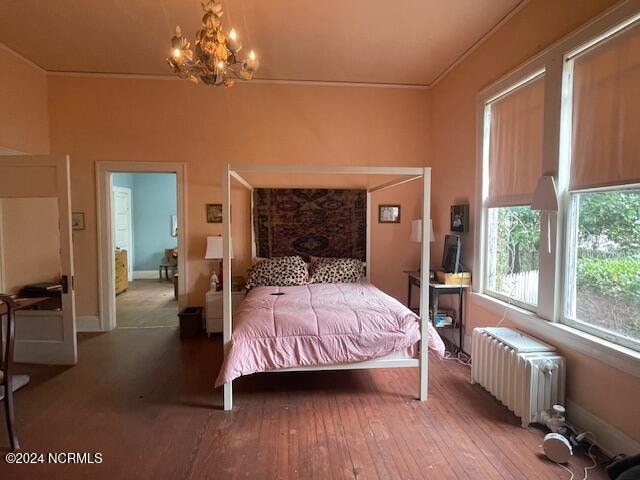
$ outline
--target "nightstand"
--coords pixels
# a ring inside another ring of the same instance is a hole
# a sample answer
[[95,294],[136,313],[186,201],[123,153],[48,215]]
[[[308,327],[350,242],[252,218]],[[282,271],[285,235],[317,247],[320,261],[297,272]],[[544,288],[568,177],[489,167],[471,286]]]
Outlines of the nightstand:
[[[211,290],[206,293],[206,333],[209,335],[213,333],[223,332],[223,300],[222,291],[215,291]],[[243,289],[242,291],[232,292],[232,312],[235,312],[237,308],[245,297],[246,293]]]
[[[452,325],[442,326],[437,326],[433,321],[435,329],[453,329],[458,331],[458,345],[452,343],[459,351],[463,351],[464,327],[464,301],[463,296],[466,289],[470,289],[472,285],[450,285],[438,283],[434,281],[429,281],[429,302],[433,313],[438,311],[439,297],[442,295],[456,295],[458,299],[457,317]],[[408,307],[411,309],[412,295],[412,287],[416,287],[420,288],[421,283],[420,272],[413,272],[407,271],[408,279]],[[415,313],[419,313],[414,309],[412,309]]]

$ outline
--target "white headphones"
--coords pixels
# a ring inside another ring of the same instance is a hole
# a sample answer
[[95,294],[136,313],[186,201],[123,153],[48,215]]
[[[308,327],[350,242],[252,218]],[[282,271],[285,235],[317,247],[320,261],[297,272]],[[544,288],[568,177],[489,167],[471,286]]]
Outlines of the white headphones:
[[551,460],[557,463],[563,464],[568,462],[573,453],[571,445],[567,439],[563,435],[556,433],[549,433],[544,437],[543,448],[546,456]]

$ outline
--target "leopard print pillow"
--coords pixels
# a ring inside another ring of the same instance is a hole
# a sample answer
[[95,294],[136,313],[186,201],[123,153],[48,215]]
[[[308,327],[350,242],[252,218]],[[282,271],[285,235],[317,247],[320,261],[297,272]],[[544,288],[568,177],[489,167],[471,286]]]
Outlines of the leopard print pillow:
[[248,275],[248,281],[245,288],[249,289],[261,286],[292,286],[305,285],[308,281],[309,274],[306,262],[299,256],[287,256],[264,259],[257,262],[250,268]]
[[311,281],[314,283],[354,283],[359,282],[365,273],[364,263],[358,259],[348,258],[318,258],[311,264]]

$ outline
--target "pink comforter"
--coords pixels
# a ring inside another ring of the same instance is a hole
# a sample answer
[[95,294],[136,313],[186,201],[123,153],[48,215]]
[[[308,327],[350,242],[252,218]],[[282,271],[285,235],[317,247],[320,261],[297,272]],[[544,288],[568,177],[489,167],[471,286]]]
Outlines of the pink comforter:
[[[259,287],[251,290],[234,315],[234,325],[231,348],[226,358],[216,381],[216,387],[243,375],[275,369],[313,365],[352,363],[381,357],[412,347],[420,338],[419,318],[407,308],[372,285],[365,283],[323,283],[289,287]],[[434,328],[429,324],[429,347],[444,356],[444,344]]]

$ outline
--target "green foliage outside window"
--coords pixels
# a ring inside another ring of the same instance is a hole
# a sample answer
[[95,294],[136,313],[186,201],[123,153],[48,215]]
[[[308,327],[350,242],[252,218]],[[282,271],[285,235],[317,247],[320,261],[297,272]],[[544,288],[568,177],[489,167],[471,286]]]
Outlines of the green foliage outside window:
[[576,263],[576,318],[580,320],[635,339],[640,339],[640,189],[631,190],[609,191],[579,194],[578,239],[578,251]]

